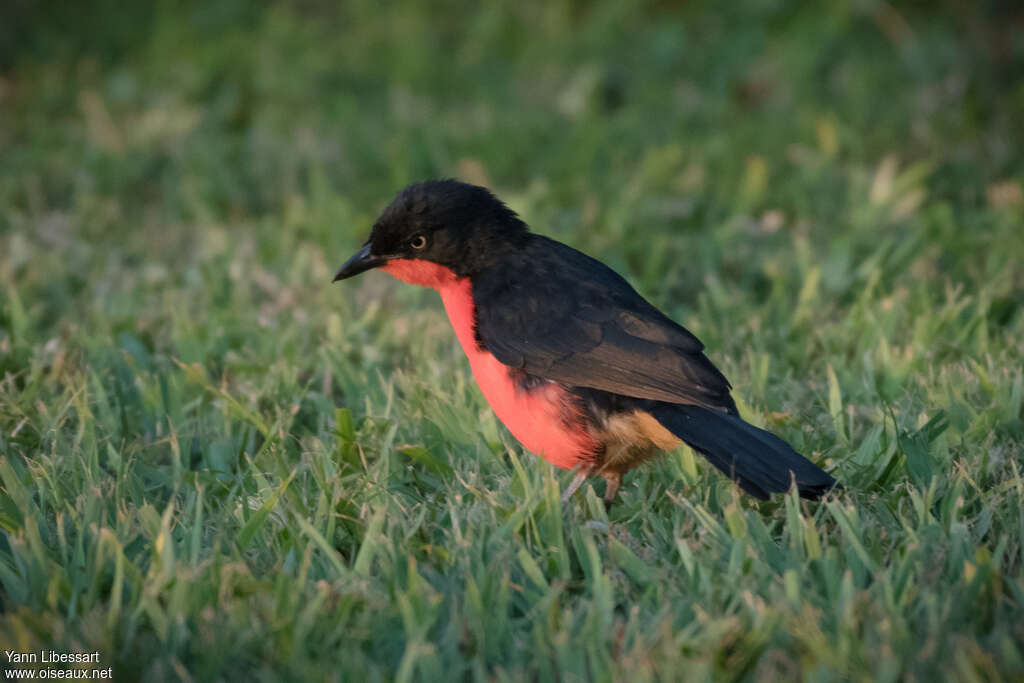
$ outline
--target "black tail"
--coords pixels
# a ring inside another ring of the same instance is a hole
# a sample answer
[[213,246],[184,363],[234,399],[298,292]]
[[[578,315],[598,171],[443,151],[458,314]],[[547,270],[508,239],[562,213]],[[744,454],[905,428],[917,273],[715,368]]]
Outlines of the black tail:
[[770,493],[787,491],[794,480],[801,498],[817,499],[832,488],[840,488],[835,479],[798,453],[787,443],[773,434],[747,423],[737,416],[717,412],[696,406],[676,405],[662,403],[650,410],[651,415],[676,436],[702,454],[716,467],[736,482],[743,490],[760,499],[767,500]]

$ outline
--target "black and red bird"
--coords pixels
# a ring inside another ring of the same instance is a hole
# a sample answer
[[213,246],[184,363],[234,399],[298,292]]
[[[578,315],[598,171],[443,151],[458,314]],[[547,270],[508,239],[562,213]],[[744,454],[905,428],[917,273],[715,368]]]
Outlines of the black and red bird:
[[437,289],[481,391],[501,421],[526,448],[559,467],[578,471],[562,499],[568,498],[590,474],[599,474],[606,480],[605,501],[613,500],[625,472],[659,453],[687,443],[750,494],[762,500],[795,484],[801,497],[817,498],[837,485],[835,480],[775,435],[742,421],[730,393],[731,385],[705,355],[703,343],[640,296],[621,276],[600,262],[564,244],[530,232],[526,224],[487,189],[450,179],[413,184],[402,190],[375,223],[368,241],[335,273],[334,282],[377,267],[404,281]]

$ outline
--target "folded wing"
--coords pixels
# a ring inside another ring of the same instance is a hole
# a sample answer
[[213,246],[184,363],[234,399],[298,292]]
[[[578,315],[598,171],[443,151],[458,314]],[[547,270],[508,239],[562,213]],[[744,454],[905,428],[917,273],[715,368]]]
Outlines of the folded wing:
[[645,301],[624,279],[603,264],[567,246],[536,235],[520,261],[505,265],[499,270],[487,271],[474,279],[478,341],[502,363],[537,376],[574,386],[587,387],[632,397],[699,406],[735,414],[736,410],[727,380],[703,353],[703,345],[696,337]]

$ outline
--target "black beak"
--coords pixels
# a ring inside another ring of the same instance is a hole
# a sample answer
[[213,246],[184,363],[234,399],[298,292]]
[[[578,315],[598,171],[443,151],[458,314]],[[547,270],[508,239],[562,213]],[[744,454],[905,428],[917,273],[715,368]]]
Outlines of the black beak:
[[370,269],[383,265],[387,259],[382,257],[371,255],[370,244],[364,244],[359,251],[344,263],[334,276],[332,282],[336,282],[356,275]]

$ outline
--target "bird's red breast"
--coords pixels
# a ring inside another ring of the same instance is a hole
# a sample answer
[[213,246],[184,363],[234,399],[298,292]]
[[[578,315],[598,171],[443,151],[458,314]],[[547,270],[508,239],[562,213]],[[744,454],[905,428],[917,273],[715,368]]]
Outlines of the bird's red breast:
[[468,359],[477,383],[495,414],[524,447],[559,467],[568,469],[593,456],[599,445],[586,428],[579,410],[561,385],[549,381],[527,388],[516,381],[514,369],[503,364],[477,343],[475,332],[475,307],[470,278],[459,278],[448,268],[428,261],[409,259],[395,259],[380,268],[402,281],[439,290],[451,324]]

